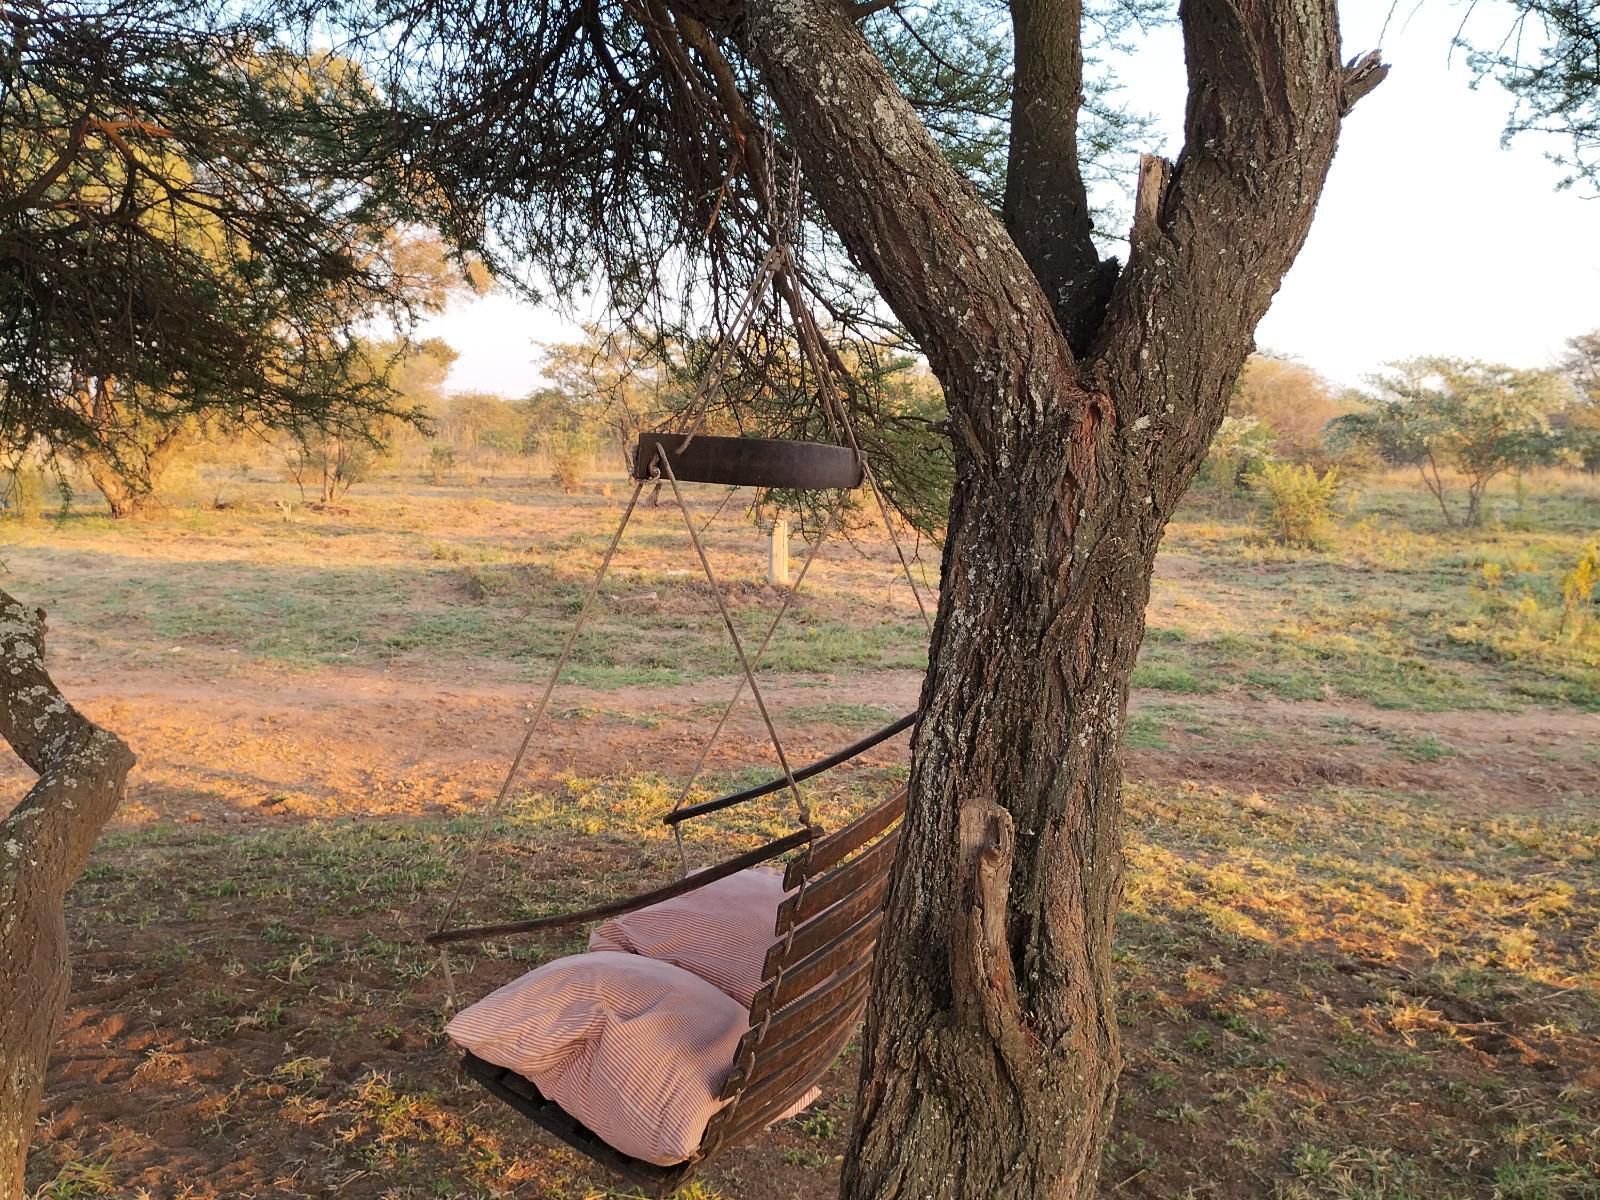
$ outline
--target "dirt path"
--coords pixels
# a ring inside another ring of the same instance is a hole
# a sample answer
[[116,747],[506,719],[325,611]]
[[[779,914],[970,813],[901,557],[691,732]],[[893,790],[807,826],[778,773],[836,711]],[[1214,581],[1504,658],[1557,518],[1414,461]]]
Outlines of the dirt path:
[[[94,671],[82,660],[59,669],[59,681],[73,702],[132,742],[141,758],[120,820],[256,821],[341,815],[445,813],[475,802],[496,786],[538,693],[527,685],[439,679],[388,671],[278,672],[245,667],[222,676],[175,663],[171,671]],[[1513,810],[1600,806],[1600,715],[1549,711],[1412,713],[1361,705],[1144,692],[1135,696],[1130,721],[1130,780],[1202,782],[1273,789],[1341,785],[1426,792],[1454,805]],[[598,690],[562,686],[552,702],[548,729],[534,741],[528,778],[644,771],[683,775],[736,681],[726,678],[672,686]],[[813,758],[915,707],[921,675],[901,670],[845,679],[788,676],[763,685],[795,759]],[[708,767],[732,771],[772,760],[758,712],[743,699]],[[0,765],[0,789],[15,798],[30,781],[20,764]],[[903,737],[874,753],[875,761],[892,762],[904,755]]]

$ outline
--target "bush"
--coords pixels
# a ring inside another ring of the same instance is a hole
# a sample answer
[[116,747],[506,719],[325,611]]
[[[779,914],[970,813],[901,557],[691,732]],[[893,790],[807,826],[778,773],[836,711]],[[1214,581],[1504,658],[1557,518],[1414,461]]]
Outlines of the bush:
[[1331,531],[1333,502],[1338,491],[1338,471],[1332,467],[1320,476],[1312,466],[1266,461],[1248,475],[1247,482],[1260,501],[1277,538],[1285,544],[1315,548],[1325,544]]
[[1590,622],[1597,601],[1600,597],[1600,542],[1596,542],[1586,549],[1570,572],[1565,575],[1562,582],[1563,596],[1563,613],[1561,623],[1561,631],[1575,637],[1581,634]]
[[435,485],[442,485],[448,482],[450,473],[456,467],[457,455],[453,448],[437,443],[430,445],[428,464],[430,481]]
[[583,477],[591,465],[592,453],[586,439],[559,439],[550,447],[550,455],[553,479],[561,486],[564,494],[572,494],[578,491]]
[[47,480],[44,472],[35,467],[18,467],[5,471],[0,480],[0,502],[8,513],[24,520],[35,520],[43,511],[47,486]]
[[1274,432],[1254,416],[1241,417],[1229,416],[1224,418],[1212,442],[1200,474],[1201,485],[1225,496],[1246,489],[1251,474],[1274,459]]

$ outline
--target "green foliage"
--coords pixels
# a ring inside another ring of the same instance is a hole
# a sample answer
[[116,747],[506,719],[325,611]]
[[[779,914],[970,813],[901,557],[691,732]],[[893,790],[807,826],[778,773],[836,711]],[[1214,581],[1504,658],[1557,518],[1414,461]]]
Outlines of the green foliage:
[[412,419],[363,343],[375,324],[402,331],[446,291],[437,241],[408,232],[414,208],[347,156],[355,130],[378,114],[377,95],[352,64],[323,53],[300,55],[269,43],[267,31],[241,19],[239,7],[216,0],[61,6],[21,0],[0,32],[0,125],[6,130],[6,153],[0,157],[0,264],[0,435],[13,455],[41,439],[57,453],[92,455],[110,496],[148,497],[166,432],[202,420],[233,428],[341,427],[370,417]]
[[1332,521],[1332,507],[1339,485],[1337,469],[1329,467],[1321,476],[1310,464],[1293,464],[1265,461],[1247,475],[1248,485],[1258,498],[1278,540],[1286,545],[1319,548],[1328,542]]
[[1258,417],[1230,415],[1224,418],[1212,442],[1200,473],[1201,485],[1219,494],[1227,495],[1246,490],[1248,477],[1274,458],[1277,437],[1274,430]]
[[411,415],[404,423],[384,409],[348,411],[337,425],[314,419],[293,422],[284,459],[289,475],[305,498],[308,484],[316,484],[320,501],[328,503],[348,493],[351,487],[370,478],[379,463],[391,452],[401,423],[431,428],[428,412],[439,405],[440,388],[457,353],[439,338],[418,343],[405,339],[381,341],[361,340],[362,358],[350,367],[353,380],[360,384],[362,373],[382,378]]
[[36,465],[26,462],[18,462],[0,474],[0,503],[8,514],[23,520],[34,520],[40,516],[44,508],[48,482],[45,472]]
[[1229,417],[1256,419],[1271,431],[1273,453],[1300,462],[1324,457],[1324,431],[1329,421],[1349,410],[1349,404],[1333,392],[1328,383],[1313,370],[1295,361],[1255,354],[1247,360],[1229,403]]
[[1482,520],[1482,500],[1492,480],[1503,473],[1557,461],[1562,449],[1561,438],[1552,430],[1550,415],[1567,405],[1571,395],[1559,377],[1549,372],[1520,370],[1496,364],[1432,357],[1395,364],[1370,380],[1371,391],[1354,395],[1364,410],[1338,418],[1331,428],[1335,439],[1370,447],[1391,463],[1415,466],[1437,501],[1447,525],[1458,523],[1449,501],[1451,482],[1445,471],[1458,472],[1466,481],[1467,503],[1459,522],[1471,528]]
[[1591,473],[1600,474],[1600,329],[1568,340],[1568,351],[1557,367],[1574,389],[1574,403],[1563,415],[1564,439],[1573,460]]
[[[395,112],[371,161],[427,182],[439,228],[453,243],[483,258],[506,285],[542,298],[552,293],[590,307],[596,295],[650,362],[643,403],[612,408],[605,436],[650,426],[647,412],[682,413],[685,401],[707,399],[705,428],[753,435],[844,440],[833,428],[842,407],[895,510],[917,528],[934,533],[942,524],[954,471],[942,406],[904,395],[898,379],[918,351],[831,227],[766,83],[741,38],[705,37],[696,21],[658,30],[617,5],[534,5],[509,13],[468,4],[434,5],[408,13],[366,0],[331,6],[284,0],[278,5],[367,65]],[[1019,202],[1007,192],[1015,83],[1013,22],[1001,6],[896,5],[861,14],[860,31],[950,164],[999,212]],[[1074,82],[1074,175],[1061,185],[1095,203],[1132,185],[1124,160],[1128,144],[1148,140],[1150,122],[1122,100],[1104,52],[1129,31],[1166,20],[1167,7],[1148,0],[1089,5],[1070,19],[1082,39],[1083,78]],[[746,320],[744,299],[780,236],[796,253],[779,286],[758,288]],[[800,310],[811,313],[827,350],[799,353]],[[731,362],[707,379],[710,347],[731,345]],[[485,23],[518,26],[515,39],[484,38]],[[1106,259],[1094,278],[1109,286],[1115,265]],[[1124,222],[1103,212],[1098,226],[1113,231]],[[551,374],[555,387],[582,394]]]
[[1567,172],[1563,184],[1600,181],[1600,4],[1593,0],[1512,0],[1512,28],[1498,32],[1491,46],[1472,48],[1469,62],[1479,76],[1492,76],[1515,97],[1515,106],[1506,123],[1506,138],[1528,132],[1564,137],[1569,149],[1547,156]]

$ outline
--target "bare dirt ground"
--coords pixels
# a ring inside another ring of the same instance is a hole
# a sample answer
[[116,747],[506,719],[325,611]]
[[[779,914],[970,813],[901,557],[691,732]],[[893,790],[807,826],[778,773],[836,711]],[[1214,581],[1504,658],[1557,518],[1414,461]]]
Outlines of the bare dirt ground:
[[[120,733],[141,756],[119,822],[295,820],[308,817],[439,814],[473,808],[497,787],[537,698],[537,689],[521,684],[442,680],[389,671],[274,672],[240,667],[221,679],[206,671],[103,671],[78,661],[56,669],[59,684],[87,714]],[[1329,783],[1433,792],[1464,808],[1564,809],[1600,800],[1600,714],[1537,709],[1514,712],[1396,712],[1358,703],[1210,697],[1190,704],[1145,691],[1132,698],[1132,720],[1159,730],[1160,748],[1134,743],[1129,755],[1129,779],[1195,780],[1272,789]],[[555,695],[526,767],[530,781],[571,771],[596,776],[646,770],[685,772],[737,682],[731,677],[677,685],[596,690],[565,685]],[[884,711],[883,724],[916,706],[921,674],[902,670],[849,678],[789,677],[763,688],[776,714],[833,700]],[[742,700],[708,763],[714,770],[774,762],[758,712],[748,697]],[[801,759],[823,755],[865,729],[780,721],[786,742]],[[26,782],[26,769],[9,760],[0,767],[0,785],[13,791]],[[891,762],[904,751],[884,750],[874,759]]]

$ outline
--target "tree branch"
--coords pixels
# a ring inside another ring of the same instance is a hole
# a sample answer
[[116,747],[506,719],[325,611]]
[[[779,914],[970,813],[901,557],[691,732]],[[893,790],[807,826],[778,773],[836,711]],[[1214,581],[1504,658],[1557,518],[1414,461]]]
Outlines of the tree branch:
[[962,864],[964,912],[956,923],[951,962],[953,1007],[961,1018],[982,1028],[1012,1061],[1021,1062],[1035,1042],[1022,1011],[1006,931],[1010,880],[1015,843],[1013,819],[1008,811],[991,801],[966,802],[960,810],[958,835]]
[[1386,70],[1373,54],[1341,66],[1335,0],[1299,4],[1291,0],[1185,0],[1180,4],[1189,80],[1184,149],[1174,165],[1147,156],[1142,162],[1128,265],[1118,283],[1095,348],[1095,375],[1113,396],[1119,421],[1143,448],[1156,514],[1171,512],[1222,419],[1237,372],[1252,347],[1253,332],[1304,242],[1337,144],[1343,113],[1381,80]]
[[[1062,395],[1073,377],[1073,358],[1039,282],[1005,229],[968,180],[949,164],[846,12],[829,0],[805,0],[776,4],[683,0],[678,6],[721,34],[735,36],[773,93],[818,200],[846,248],[927,355],[940,378],[993,379],[1013,371],[1019,361],[1058,378]],[[1044,414],[970,405],[952,412],[955,435],[977,453],[998,459],[1039,433]]]
[[1012,85],[1011,128],[1003,216],[1007,229],[1042,286],[1071,345],[1079,353],[1087,346],[1103,315],[1117,267],[1102,264],[1092,241],[1093,224],[1081,171],[1077,129],[1083,94],[1081,27],[1083,18],[1081,0],[1013,0],[1011,7],[1015,63]]

